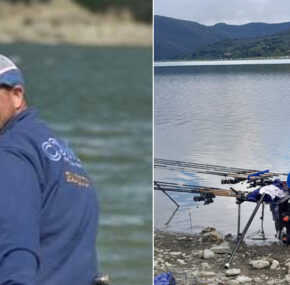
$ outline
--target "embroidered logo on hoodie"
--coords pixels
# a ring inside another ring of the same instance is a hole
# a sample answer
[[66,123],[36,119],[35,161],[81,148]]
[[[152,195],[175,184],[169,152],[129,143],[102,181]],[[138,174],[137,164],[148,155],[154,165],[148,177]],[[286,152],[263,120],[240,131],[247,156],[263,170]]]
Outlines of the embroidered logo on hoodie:
[[61,160],[62,158],[72,166],[76,166],[77,167],[82,168],[81,162],[79,158],[77,157],[73,151],[68,145],[66,142],[61,141],[54,138],[49,138],[48,140],[42,143],[42,151],[43,149],[45,155],[51,160],[56,162]]

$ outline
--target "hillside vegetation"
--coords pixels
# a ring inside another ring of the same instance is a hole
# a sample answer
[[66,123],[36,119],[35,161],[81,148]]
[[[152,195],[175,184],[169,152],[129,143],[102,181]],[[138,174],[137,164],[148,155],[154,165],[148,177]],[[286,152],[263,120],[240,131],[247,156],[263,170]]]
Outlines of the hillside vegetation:
[[271,35],[290,29],[290,22],[277,24],[255,23],[251,23],[243,25],[229,25],[222,23],[211,26],[202,25],[196,22],[187,21],[161,16],[154,16],[154,36],[155,52],[154,56],[155,60],[169,60],[187,57],[197,51],[211,44],[213,44],[223,40],[244,39],[249,39]]
[[[151,22],[136,21],[135,17],[129,9],[125,8],[111,8],[104,6],[103,9],[95,10],[86,6],[84,0],[80,1],[82,4],[78,3],[78,0],[0,0],[0,42],[4,43],[25,42],[33,43],[56,44],[90,45],[95,46],[152,46],[152,27]],[[99,3],[100,0],[92,1]],[[109,0],[110,3],[114,1]]]
[[[132,0],[79,0],[72,0],[81,5],[89,10],[94,12],[107,11],[111,9],[117,10],[121,10],[125,9],[130,11],[138,21],[151,22],[152,18],[152,0],[144,0],[140,1]],[[23,3],[29,5],[39,2],[40,3],[48,3],[52,0],[3,0],[1,1],[14,4],[17,3]]]
[[249,39],[225,40],[208,46],[198,51],[187,57],[183,57],[183,59],[229,59],[227,58],[236,59],[243,58],[276,57],[290,56],[290,30],[288,30],[283,32],[269,36],[259,38]]

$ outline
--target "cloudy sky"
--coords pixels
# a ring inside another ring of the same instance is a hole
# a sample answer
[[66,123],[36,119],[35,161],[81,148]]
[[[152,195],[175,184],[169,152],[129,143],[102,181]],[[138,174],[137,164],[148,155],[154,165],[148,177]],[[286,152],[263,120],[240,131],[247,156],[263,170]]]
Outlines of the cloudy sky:
[[207,25],[212,25],[217,23],[238,24],[236,25],[252,22],[279,23],[284,22],[290,22],[290,0],[154,0],[154,10],[155,15],[160,15],[172,17],[179,19],[194,21]]

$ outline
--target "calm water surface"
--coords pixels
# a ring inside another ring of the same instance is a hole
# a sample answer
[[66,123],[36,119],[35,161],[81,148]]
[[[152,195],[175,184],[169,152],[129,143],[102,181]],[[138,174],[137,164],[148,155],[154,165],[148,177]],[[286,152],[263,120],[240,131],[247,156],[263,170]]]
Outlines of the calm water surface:
[[[155,122],[154,135],[155,157],[177,160],[244,168],[276,171],[289,173],[290,167],[290,121],[289,117],[290,99],[290,64],[274,64],[245,65],[189,66],[181,66],[155,67],[155,95],[154,110]],[[206,206],[195,204],[192,200],[192,195],[182,194],[172,194],[182,205],[168,225],[166,223],[175,209],[174,204],[160,192],[155,191],[154,222],[155,227],[164,230],[187,232],[198,232],[206,226],[214,226],[224,234],[229,233],[236,234],[237,209],[234,199],[217,197],[214,204]],[[189,173],[179,173],[156,169],[154,179],[197,184],[208,186],[221,187],[218,178],[204,175],[193,175]],[[274,230],[270,212],[267,205],[266,210],[265,228],[268,238],[273,237]],[[242,208],[242,225],[244,225],[252,211],[254,205],[243,203]],[[257,217],[247,233],[251,233],[258,229],[260,222]]]
[[134,48],[100,48],[57,46],[24,45],[0,45],[0,53],[13,56],[26,75],[28,99],[31,105],[36,106],[42,116],[60,136],[70,143],[89,171],[98,189],[101,210],[98,244],[100,271],[111,275],[111,284],[151,284],[152,220],[151,199],[152,133],[152,83],[151,50]]

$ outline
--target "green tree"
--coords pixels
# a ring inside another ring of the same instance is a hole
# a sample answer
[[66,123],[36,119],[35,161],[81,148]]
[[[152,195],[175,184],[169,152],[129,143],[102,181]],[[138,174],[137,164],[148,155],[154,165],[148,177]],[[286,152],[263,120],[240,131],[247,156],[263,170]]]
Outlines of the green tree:
[[99,11],[107,11],[107,10],[112,8],[117,9],[127,9],[131,11],[137,20],[143,21],[146,22],[151,22],[152,20],[152,0],[73,0],[76,2],[90,10],[94,12]]
[[49,0],[2,0],[2,1],[14,4],[17,3],[32,4],[30,3],[40,2],[47,3],[51,1]]

